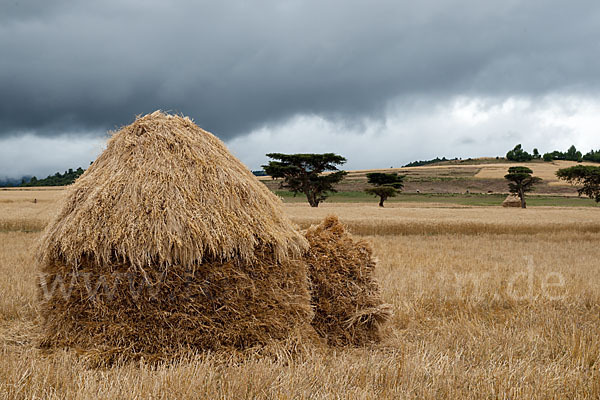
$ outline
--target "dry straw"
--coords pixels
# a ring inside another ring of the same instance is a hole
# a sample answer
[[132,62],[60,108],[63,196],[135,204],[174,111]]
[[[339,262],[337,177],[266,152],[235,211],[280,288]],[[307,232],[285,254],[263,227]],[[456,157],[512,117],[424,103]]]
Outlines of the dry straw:
[[520,198],[517,195],[513,194],[509,194],[506,198],[502,203],[502,207],[520,207],[522,206]]
[[138,267],[160,264],[164,265],[201,263],[204,258],[228,260],[234,257],[249,261],[255,260],[255,247],[260,244],[270,245],[280,261],[299,255],[306,247],[305,240],[290,225],[281,210],[281,202],[238,160],[232,155],[218,138],[198,127],[188,118],[164,114],[158,111],[142,117],[114,134],[108,143],[108,147],[71,188],[61,213],[50,225],[45,237],[43,258],[49,260],[61,258],[69,264],[76,265],[84,254],[92,256],[98,265],[112,265],[117,258]]
[[330,215],[320,225],[309,228],[306,233],[310,246],[306,259],[308,265],[311,284],[312,303],[315,308],[315,316],[312,323],[318,334],[326,339],[329,345],[362,345],[379,341],[381,338],[380,327],[390,317],[390,305],[383,304],[378,283],[373,276],[375,265],[371,248],[366,241],[354,241],[336,217]]
[[[102,154],[69,190],[62,211],[48,226],[42,240],[39,262],[47,285],[41,287],[44,336],[42,346],[47,348],[68,347],[77,349],[95,363],[104,363],[117,359],[166,359],[184,350],[245,349],[298,335],[311,337],[315,330],[309,326],[313,313],[310,303],[306,265],[300,259],[308,243],[281,211],[281,202],[238,161],[215,136],[201,129],[189,119],[157,112],[142,117],[114,134]],[[69,290],[50,290],[62,281]]]

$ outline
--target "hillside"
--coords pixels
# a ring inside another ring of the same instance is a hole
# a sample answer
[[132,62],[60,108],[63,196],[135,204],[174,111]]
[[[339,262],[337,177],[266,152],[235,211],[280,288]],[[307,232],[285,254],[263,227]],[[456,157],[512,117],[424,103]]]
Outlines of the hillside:
[[[532,169],[535,175],[542,178],[543,182],[536,187],[535,193],[547,195],[570,196],[577,196],[577,192],[574,187],[557,179],[555,174],[558,169],[570,167],[579,164],[571,161],[558,161],[550,162],[536,161],[521,163],[508,162],[504,159],[481,158],[483,159],[451,160],[424,166],[381,169],[359,170],[348,171],[348,176],[338,187],[339,192],[361,192],[368,186],[366,174],[370,172],[395,172],[401,175],[406,175],[404,193],[454,194],[465,193],[507,193],[508,189],[504,177],[509,167],[517,165],[526,166]],[[271,190],[278,190],[279,181],[266,176],[260,178]],[[592,165],[598,165],[591,163],[582,163]]]

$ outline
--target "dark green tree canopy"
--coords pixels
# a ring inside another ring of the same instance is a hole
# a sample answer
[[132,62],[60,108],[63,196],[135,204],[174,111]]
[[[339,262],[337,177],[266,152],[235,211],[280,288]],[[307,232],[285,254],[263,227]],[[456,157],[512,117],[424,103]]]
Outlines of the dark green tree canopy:
[[582,153],[576,149],[577,148],[573,145],[567,150],[566,155],[566,160],[575,161],[582,161]]
[[508,168],[508,174],[505,175],[505,179],[509,180],[508,186],[511,193],[518,195],[521,201],[521,207],[526,209],[525,193],[532,191],[535,185],[543,180],[541,178],[532,176],[533,171],[530,168],[521,166],[516,166]]
[[23,181],[20,186],[63,186],[72,184],[76,179],[84,173],[84,171],[80,166],[77,170],[69,169],[62,174],[58,172],[43,179],[38,179],[34,177],[27,181]]
[[509,151],[506,156],[507,159],[511,161],[523,162],[532,160],[535,157],[524,150],[523,149],[521,144],[517,144],[514,149]]
[[595,166],[578,165],[571,167],[558,170],[556,174],[559,179],[564,180],[572,184],[581,185],[581,186],[578,190],[579,195],[585,195],[593,199],[597,202],[600,202],[600,167]]
[[583,161],[600,162],[600,150],[594,151],[596,150],[591,150],[591,151],[585,154],[582,158]]
[[557,150],[549,153],[545,153],[543,157],[544,161],[562,160],[573,161],[581,162],[585,158],[580,151],[579,152],[573,144],[566,152],[557,151]]
[[396,173],[366,173],[368,183],[377,186],[381,186],[385,185],[390,186],[397,189],[403,189],[403,180],[406,176],[400,176]]
[[262,166],[267,174],[274,178],[284,178],[279,187],[292,191],[296,195],[304,192],[311,207],[317,207],[320,202],[326,199],[331,192],[336,192],[334,185],[340,182],[347,175],[346,171],[338,170],[337,166],[345,163],[346,159],[342,156],[333,153],[315,154],[294,154],[270,153],[266,155],[273,160],[267,164]]
[[368,184],[369,183],[375,186],[364,190],[366,193],[371,194],[380,198],[379,206],[383,207],[384,202],[387,198],[396,196],[397,192],[401,190],[404,187],[403,182],[405,176],[400,176],[396,173],[367,173]]

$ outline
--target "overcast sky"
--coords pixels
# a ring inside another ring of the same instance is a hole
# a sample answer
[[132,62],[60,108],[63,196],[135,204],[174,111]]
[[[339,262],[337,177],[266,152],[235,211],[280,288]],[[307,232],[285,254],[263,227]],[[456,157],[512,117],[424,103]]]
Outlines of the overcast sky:
[[376,1],[340,0],[175,1],[133,0],[74,1],[60,0],[3,0],[0,6],[0,176],[44,175],[72,167],[86,167],[102,150],[107,131],[132,122],[136,115],[160,109],[187,114],[201,126],[223,139],[238,157],[254,170],[264,163],[266,152],[335,152],[348,157],[348,169],[399,166],[417,158],[499,156],[518,143],[545,152],[575,144],[584,151],[600,148],[600,3],[596,1],[514,0],[493,1],[467,0]]

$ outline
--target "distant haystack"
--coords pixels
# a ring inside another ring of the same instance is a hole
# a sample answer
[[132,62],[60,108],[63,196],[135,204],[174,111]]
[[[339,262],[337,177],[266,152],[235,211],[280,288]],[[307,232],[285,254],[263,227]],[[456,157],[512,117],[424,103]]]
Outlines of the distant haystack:
[[507,196],[507,198],[502,202],[502,207],[521,207],[521,202],[520,198],[517,195],[511,194]]
[[354,241],[335,216],[329,216],[318,226],[309,228],[306,233],[310,246],[306,260],[308,264],[311,284],[312,302],[315,309],[315,316],[312,324],[316,331],[332,345],[361,345],[381,340],[380,327],[390,316],[389,306],[383,303],[378,285],[373,276],[375,264],[370,246],[365,241]]
[[[42,347],[72,347],[101,363],[120,357],[127,359],[163,359],[188,349],[246,348],[286,338],[294,334],[315,332],[309,325],[313,315],[310,303],[306,265],[299,260],[308,247],[306,240],[283,214],[280,201],[213,135],[201,129],[189,119],[157,112],[139,118],[113,135],[105,151],[69,189],[62,211],[49,225],[43,238],[39,260],[46,284],[41,287],[44,336]],[[57,282],[63,282],[70,292],[50,289]]]

